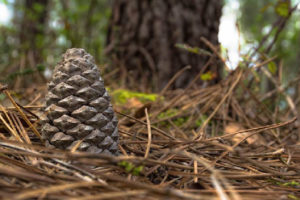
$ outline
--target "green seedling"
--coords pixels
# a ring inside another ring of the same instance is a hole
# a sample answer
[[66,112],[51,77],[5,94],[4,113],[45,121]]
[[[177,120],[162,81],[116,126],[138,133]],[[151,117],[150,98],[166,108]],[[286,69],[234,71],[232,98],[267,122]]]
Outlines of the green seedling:
[[124,168],[127,173],[131,173],[132,175],[139,176],[142,171],[144,167],[144,166],[141,165],[136,167],[135,165],[130,162],[124,161],[122,161],[118,163],[119,166]]

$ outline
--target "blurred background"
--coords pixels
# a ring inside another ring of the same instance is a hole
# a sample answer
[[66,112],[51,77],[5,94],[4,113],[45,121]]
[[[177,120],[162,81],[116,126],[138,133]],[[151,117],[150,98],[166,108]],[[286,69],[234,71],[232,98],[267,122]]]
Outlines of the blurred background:
[[[274,74],[278,74],[283,82],[299,76],[300,46],[299,34],[300,28],[299,13],[300,7],[297,0],[266,0],[262,1],[244,0],[203,0],[199,1],[193,0],[186,2],[175,0],[159,1],[155,0],[131,1],[117,0],[113,1],[105,0],[92,0],[86,1],[73,0],[0,0],[0,81],[16,89],[44,83],[51,77],[51,72],[63,53],[69,48],[76,47],[84,48],[94,57],[103,74],[107,74],[106,79],[120,87],[128,87],[136,90],[147,91],[151,90],[158,91],[165,87],[172,77],[179,71],[190,65],[190,69],[181,73],[170,87],[174,89],[186,87],[196,74],[200,72],[199,85],[204,86],[215,83],[222,79],[226,75],[221,62],[211,62],[206,66],[207,61],[212,57],[208,55],[213,51],[199,38],[204,37],[210,43],[216,46],[220,44],[220,52],[226,60],[227,72],[235,68],[245,61],[256,63],[249,58],[266,59],[277,55],[276,60],[268,64],[269,71]],[[260,88],[263,93],[269,89],[268,81],[261,81]]]

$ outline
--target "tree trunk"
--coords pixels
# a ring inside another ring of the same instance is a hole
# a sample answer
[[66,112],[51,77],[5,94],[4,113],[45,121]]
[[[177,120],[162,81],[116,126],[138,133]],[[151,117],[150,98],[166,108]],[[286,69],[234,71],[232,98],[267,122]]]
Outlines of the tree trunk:
[[[218,45],[218,37],[219,21],[221,16],[222,4],[222,0],[190,0],[186,1],[178,0],[132,0],[128,1],[124,0],[115,0],[113,4],[113,12],[110,24],[107,41],[108,41],[107,52],[112,56],[114,65],[122,68],[121,72],[126,73],[127,81],[130,80],[136,84],[138,79],[142,83],[153,86],[157,89],[163,88],[174,75],[181,69],[188,65],[192,67],[190,70],[184,72],[173,84],[173,88],[183,88],[198,74],[208,60],[210,56],[194,54],[175,47],[176,44],[186,44],[192,47],[198,47],[207,50],[207,46],[202,43],[200,38],[203,37],[210,41],[213,45]],[[213,81],[217,80],[221,71],[217,65],[211,65],[207,70],[211,71],[216,77]]]
[[19,43],[19,47],[18,51],[19,57],[19,64],[17,65],[17,69],[10,69],[18,72],[21,74],[28,69],[32,70],[31,78],[26,78],[18,77],[14,85],[15,88],[24,87],[30,86],[33,82],[34,79],[34,83],[38,83],[45,82],[44,78],[37,66],[42,63],[43,59],[42,54],[44,46],[45,38],[45,32],[47,28],[49,9],[49,0],[24,0],[22,1],[16,1],[15,3],[14,22],[18,30],[18,35],[15,36],[18,38]]
[[[24,11],[22,20],[20,26],[20,43],[22,48],[26,51],[25,54],[30,54],[29,52],[31,51],[33,59],[33,62],[36,66],[41,60],[41,50],[39,46],[42,46],[45,31],[47,24],[48,15],[48,11],[47,7],[49,2],[46,0],[26,0],[24,3],[24,7],[25,11]],[[34,65],[30,67],[35,67]]]

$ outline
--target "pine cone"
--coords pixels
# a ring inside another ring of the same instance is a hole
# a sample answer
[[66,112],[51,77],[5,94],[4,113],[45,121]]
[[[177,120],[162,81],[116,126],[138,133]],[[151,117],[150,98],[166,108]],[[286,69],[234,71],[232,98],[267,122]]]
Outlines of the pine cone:
[[46,109],[47,117],[43,119],[42,136],[46,141],[46,146],[53,146],[62,149],[70,149],[79,142],[81,142],[77,149],[81,151],[86,151],[96,153],[106,153],[117,154],[118,150],[118,137],[117,120],[110,102],[110,98],[104,86],[104,83],[92,56],[83,49],[71,48],[63,55],[63,59],[55,68],[53,74],[52,79],[48,85],[48,93],[46,96]]

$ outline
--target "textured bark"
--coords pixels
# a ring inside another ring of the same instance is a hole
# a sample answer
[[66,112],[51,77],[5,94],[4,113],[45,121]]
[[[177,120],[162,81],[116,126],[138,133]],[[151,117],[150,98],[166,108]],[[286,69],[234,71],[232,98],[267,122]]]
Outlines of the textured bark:
[[[207,48],[200,40],[200,37],[204,37],[210,41],[213,45],[218,45],[218,35],[219,21],[221,14],[222,4],[222,0],[190,0],[186,1],[178,0],[132,0],[128,1],[124,0],[115,0],[113,6],[113,13],[108,34],[108,42],[107,51],[112,55],[115,66],[123,66],[129,73],[128,77],[134,80],[145,80],[149,84],[154,84],[155,88],[161,88],[183,67],[190,65],[192,69],[187,71],[178,78],[174,84],[175,88],[185,87],[201,69],[207,61],[208,57],[203,55],[199,56],[182,50],[175,47],[176,44],[186,44],[194,47]],[[208,68],[218,76],[220,70],[215,65]]]

